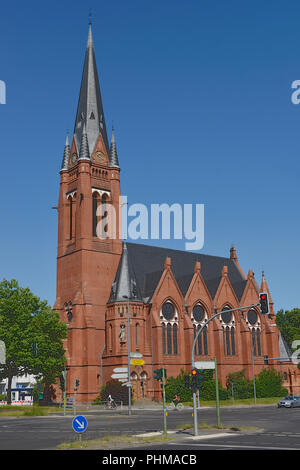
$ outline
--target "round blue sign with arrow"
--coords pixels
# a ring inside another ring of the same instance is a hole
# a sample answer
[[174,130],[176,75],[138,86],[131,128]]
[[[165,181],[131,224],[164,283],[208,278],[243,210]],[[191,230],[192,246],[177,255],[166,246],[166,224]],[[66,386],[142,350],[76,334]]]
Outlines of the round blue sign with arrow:
[[73,430],[78,433],[82,433],[83,432],[87,429],[87,424],[88,426],[87,420],[84,416],[78,415],[73,419],[72,424]]

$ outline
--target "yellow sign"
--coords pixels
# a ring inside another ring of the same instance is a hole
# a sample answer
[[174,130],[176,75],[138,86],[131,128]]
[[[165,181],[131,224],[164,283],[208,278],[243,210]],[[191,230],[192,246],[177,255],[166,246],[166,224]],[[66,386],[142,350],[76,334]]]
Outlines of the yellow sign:
[[144,365],[145,363],[146,362],[142,359],[131,359],[131,364],[134,365]]

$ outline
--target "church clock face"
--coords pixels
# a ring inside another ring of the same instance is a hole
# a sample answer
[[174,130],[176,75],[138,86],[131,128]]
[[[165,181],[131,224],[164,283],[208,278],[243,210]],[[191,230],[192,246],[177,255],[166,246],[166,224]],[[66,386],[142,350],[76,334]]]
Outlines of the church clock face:
[[106,163],[106,158],[104,154],[102,152],[98,151],[96,154],[97,160],[101,163]]

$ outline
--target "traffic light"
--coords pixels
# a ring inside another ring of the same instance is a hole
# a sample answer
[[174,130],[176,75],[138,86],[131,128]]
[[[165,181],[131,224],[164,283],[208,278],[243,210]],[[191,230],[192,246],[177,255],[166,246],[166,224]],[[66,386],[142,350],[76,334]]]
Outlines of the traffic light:
[[184,375],[184,383],[186,388],[190,388],[191,386],[190,380],[190,376],[188,375]]
[[264,364],[267,365],[268,365],[268,355],[265,355],[264,358]]
[[37,342],[34,342],[32,345],[32,352],[34,356],[37,356],[38,350],[38,346]]
[[191,373],[192,379],[192,392],[195,393],[196,393],[197,389],[197,369],[192,369]]
[[192,377],[192,390],[194,394],[197,390],[200,390],[202,383],[204,379],[203,369],[198,369],[194,368],[191,373]]
[[156,380],[162,381],[163,379],[163,373],[166,380],[167,374],[167,372],[165,368],[159,368],[161,369],[156,369],[153,371],[155,375],[154,376],[153,378]]
[[268,294],[266,293],[260,293],[259,295],[259,299],[261,314],[268,314],[269,312],[269,305]]
[[200,390],[202,383],[204,379],[204,372],[203,374],[204,370],[202,369],[197,369],[196,381],[197,383],[197,388]]
[[65,389],[65,381],[63,375],[62,375],[59,377],[60,381],[60,388],[63,392]]
[[155,370],[154,371],[154,379],[157,380],[161,381],[162,379],[162,373],[163,375],[162,369],[157,369]]

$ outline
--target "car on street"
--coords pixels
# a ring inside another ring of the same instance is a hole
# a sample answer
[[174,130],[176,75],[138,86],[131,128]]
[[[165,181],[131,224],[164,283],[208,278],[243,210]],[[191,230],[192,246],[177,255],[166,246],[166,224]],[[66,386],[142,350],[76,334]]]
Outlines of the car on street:
[[287,408],[291,408],[300,407],[300,396],[290,395],[282,399],[277,403],[278,408],[284,407]]

